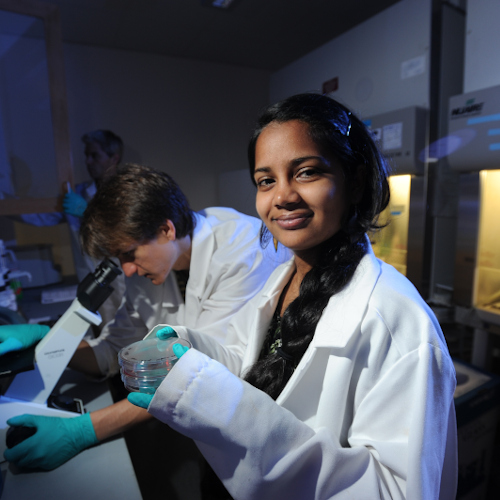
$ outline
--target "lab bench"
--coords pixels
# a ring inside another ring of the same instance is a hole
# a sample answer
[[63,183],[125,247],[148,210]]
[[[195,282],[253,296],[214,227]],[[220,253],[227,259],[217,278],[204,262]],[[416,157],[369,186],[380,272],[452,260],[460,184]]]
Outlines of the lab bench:
[[[88,500],[94,498],[137,500],[143,499],[141,494],[125,439],[121,435],[85,450],[55,470],[49,471],[22,471],[5,461],[0,463],[2,478],[0,482],[0,500],[29,500],[35,498],[39,500],[52,500],[56,498],[78,500]],[[55,388],[54,393],[82,400],[86,411],[91,412],[111,405],[114,401],[107,381],[97,382],[74,370],[66,369]],[[71,298],[66,301],[45,304],[41,303],[42,291],[54,291],[76,284],[70,280],[63,283],[46,287],[23,290],[23,298],[19,301],[20,311],[27,321],[35,323],[45,323],[52,326],[71,304]],[[3,460],[3,453],[6,447],[5,440],[8,427],[5,422],[9,417],[5,408],[0,408],[0,437],[0,460]],[[26,410],[22,413],[38,413],[30,410],[30,403],[26,403]]]
[[[0,500],[27,500],[35,498],[39,500],[53,500],[54,498],[78,500],[88,500],[94,498],[138,500],[142,498],[125,440],[120,436],[85,450],[55,470],[46,472],[32,472],[20,471],[11,464],[4,462],[0,466],[3,482],[3,491],[0,495]],[[78,372],[66,369],[56,388],[56,393],[82,399],[87,412],[94,411],[111,405],[113,401],[107,382],[93,382]],[[2,416],[0,434],[0,455],[3,457],[7,427]]]

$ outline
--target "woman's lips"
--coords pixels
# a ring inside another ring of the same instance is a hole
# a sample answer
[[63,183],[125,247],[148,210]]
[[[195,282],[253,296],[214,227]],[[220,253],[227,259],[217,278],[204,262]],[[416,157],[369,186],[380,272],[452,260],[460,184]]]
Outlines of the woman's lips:
[[280,228],[289,230],[298,229],[305,227],[308,223],[313,214],[287,214],[272,219]]

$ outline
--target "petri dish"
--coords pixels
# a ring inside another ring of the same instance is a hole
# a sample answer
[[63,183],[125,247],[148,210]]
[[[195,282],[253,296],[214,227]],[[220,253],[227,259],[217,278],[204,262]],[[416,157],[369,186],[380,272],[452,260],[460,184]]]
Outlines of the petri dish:
[[136,342],[120,350],[118,357],[122,381],[127,389],[134,392],[154,393],[165,377],[178,360],[173,352],[172,348],[174,344],[180,344],[187,347],[191,347],[190,342],[186,340],[177,338],[170,338],[165,340],[161,340],[156,338],[152,338]]

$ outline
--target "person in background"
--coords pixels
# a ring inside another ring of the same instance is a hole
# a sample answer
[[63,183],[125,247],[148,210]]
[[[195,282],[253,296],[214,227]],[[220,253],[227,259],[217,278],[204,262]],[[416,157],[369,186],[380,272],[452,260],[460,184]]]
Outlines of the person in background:
[[[209,208],[197,213],[192,211],[184,194],[172,178],[166,173],[138,165],[127,165],[119,168],[116,173],[100,186],[84,213],[81,226],[83,248],[92,257],[117,257],[127,278],[126,295],[113,323],[107,325],[98,338],[82,340],[69,366],[92,376],[110,376],[119,370],[117,355],[121,348],[141,339],[158,323],[188,324],[216,342],[223,342],[229,321],[236,312],[257,293],[273,270],[290,256],[286,252],[274,253],[262,248],[259,240],[260,220],[227,208]],[[5,458],[19,466],[49,470],[57,467],[84,449],[150,418],[147,412],[123,400],[109,407],[71,419],[22,415],[9,420],[8,424],[14,426],[24,425],[38,428],[34,435],[5,452]],[[0,328],[0,353],[29,346],[44,336],[49,329],[39,325],[11,325]]]
[[173,335],[189,340],[194,348],[173,345],[179,360],[154,394],[131,393],[127,398],[175,430],[193,439],[227,490],[215,498],[315,500],[332,499],[455,499],[457,478],[456,426],[453,397],[456,381],[454,368],[438,320],[410,282],[392,267],[375,258],[366,232],[377,230],[377,217],[390,201],[386,163],[362,122],[334,99],[319,94],[299,94],[273,105],[261,116],[249,147],[250,171],[257,187],[256,204],[258,213],[275,242],[293,251],[293,258],[275,270],[259,294],[233,317],[224,346],[188,326],[171,325],[171,331],[156,336]]
[[82,141],[85,147],[84,151],[85,161],[91,180],[76,185],[74,190],[69,190],[65,195],[63,201],[63,212],[57,212],[34,214],[23,214],[20,219],[29,224],[39,226],[46,226],[55,225],[66,221],[70,229],[72,246],[76,275],[81,282],[89,272],[93,272],[98,263],[83,253],[79,236],[81,219],[88,203],[95,194],[98,188],[105,178],[114,174],[122,158],[123,152],[123,142],[121,138],[109,130],[96,130],[82,135]]
[[[79,235],[81,220],[88,203],[92,198],[103,181],[108,177],[114,174],[122,159],[123,153],[123,140],[110,130],[94,130],[83,135],[81,139],[85,147],[84,151],[85,161],[91,180],[76,185],[74,190],[69,189],[63,200],[63,212],[28,214],[21,215],[20,219],[26,223],[37,226],[49,226],[67,222],[70,230],[73,259],[76,273],[79,283],[83,280],[89,272],[93,272],[100,262],[83,252]],[[99,309],[102,320],[101,325],[92,327],[93,334],[98,336],[104,325],[113,320],[122,300],[125,288],[125,281],[123,276],[118,276],[113,283],[114,292]]]

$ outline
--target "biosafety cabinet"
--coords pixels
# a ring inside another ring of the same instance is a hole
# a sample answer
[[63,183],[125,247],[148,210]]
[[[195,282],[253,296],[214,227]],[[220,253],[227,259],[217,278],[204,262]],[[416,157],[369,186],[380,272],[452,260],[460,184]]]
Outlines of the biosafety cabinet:
[[380,217],[380,222],[388,224],[385,228],[371,236],[373,248],[377,257],[392,265],[411,280],[417,288],[421,288],[423,259],[423,247],[425,224],[425,197],[426,197],[424,176],[426,161],[427,110],[417,107],[410,107],[367,118],[364,122],[370,130],[380,149],[389,162],[391,173],[389,180],[391,191],[390,204]]
[[500,86],[456,96],[450,98],[449,116],[448,161],[451,168],[460,172],[460,192],[459,196],[457,249],[455,263],[454,302],[460,307],[473,308],[481,320],[486,324],[500,325]]

